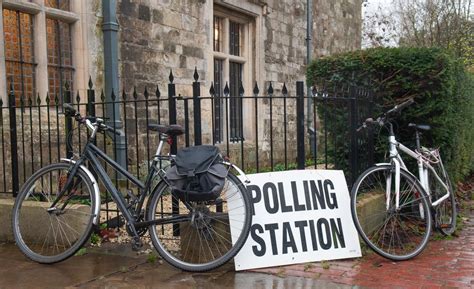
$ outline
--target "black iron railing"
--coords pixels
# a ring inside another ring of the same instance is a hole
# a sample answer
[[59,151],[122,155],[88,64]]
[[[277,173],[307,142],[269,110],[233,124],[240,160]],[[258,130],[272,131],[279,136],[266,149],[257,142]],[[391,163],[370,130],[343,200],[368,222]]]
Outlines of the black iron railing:
[[[146,129],[149,123],[181,124],[186,130],[185,136],[174,141],[170,152],[175,153],[178,147],[203,144],[215,144],[237,164],[247,172],[254,172],[311,168],[344,169],[349,186],[359,172],[373,162],[373,144],[371,135],[357,135],[355,129],[365,118],[372,115],[372,96],[369,90],[351,87],[328,91],[323,87],[314,89],[307,95],[302,82],[296,82],[296,95],[289,95],[286,83],[277,91],[270,82],[262,96],[256,83],[251,95],[246,95],[241,84],[238,95],[231,95],[228,89],[216,94],[212,85],[207,96],[201,94],[201,84],[196,70],[192,86],[193,96],[177,95],[172,73],[167,88],[168,96],[163,96],[158,86],[151,94],[146,87],[140,95],[135,88],[127,93],[124,89],[120,96],[111,95],[111,102],[107,101],[103,93],[97,95],[90,80],[86,95],[74,94],[66,87],[64,96],[49,96],[26,99],[11,89],[6,104],[0,98],[0,163],[3,174],[0,178],[0,193],[16,195],[27,178],[42,166],[59,161],[64,157],[70,158],[81,149],[87,137],[87,131],[62,114],[62,102],[72,103],[84,115],[105,116],[106,107],[112,103],[119,104],[120,110],[107,115],[120,116],[123,125],[121,129],[126,148],[125,157],[127,169],[140,177],[145,175],[158,143],[158,135]],[[117,158],[117,135],[109,138],[105,136],[98,138],[97,145],[113,158]],[[310,98],[314,110],[311,116],[305,115],[305,108]],[[103,197],[107,211],[119,214],[115,209],[109,209],[107,201],[109,197],[105,192]],[[133,190],[131,183],[120,184],[124,191]],[[112,120],[108,120],[113,127],[117,123]],[[117,184],[121,178],[115,174]],[[315,138],[314,142],[309,141],[310,137]]]

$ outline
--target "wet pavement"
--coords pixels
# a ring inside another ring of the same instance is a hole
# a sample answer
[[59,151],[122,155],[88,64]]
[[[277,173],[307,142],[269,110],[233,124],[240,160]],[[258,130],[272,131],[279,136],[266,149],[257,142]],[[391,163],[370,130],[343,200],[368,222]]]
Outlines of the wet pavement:
[[428,245],[420,255],[413,259],[402,262],[392,262],[379,256],[371,251],[365,252],[363,258],[357,259],[294,265],[276,268],[260,269],[256,272],[276,274],[282,276],[297,276],[311,278],[330,283],[342,284],[372,288],[474,288],[474,202],[470,202],[461,215],[461,227],[457,229],[455,237],[442,237],[438,234],[433,235]]
[[131,251],[129,245],[109,245],[104,248],[88,249],[89,253],[81,256],[75,256],[63,262],[51,265],[43,265],[28,261],[13,244],[0,244],[0,289],[59,288],[144,288],[171,288],[190,289],[201,288],[210,289],[225,288],[246,289],[250,288],[263,289],[306,288],[304,289],[323,288],[343,289],[354,287],[348,285],[332,283],[325,281],[296,276],[281,276],[252,272],[235,272],[232,264],[226,265],[217,270],[206,273],[186,273],[158,260],[150,262],[146,255],[137,256],[135,252]]
[[234,272],[233,265],[229,264],[209,273],[189,273],[183,272],[159,260],[153,262],[145,255],[138,255],[130,249],[129,244],[119,245],[105,244],[103,248],[88,249],[85,255],[73,257],[61,263],[50,265],[42,265],[27,260],[13,244],[0,244],[0,289],[15,288],[136,288],[199,288],[212,289],[217,288],[256,289],[312,288],[474,288],[474,205],[470,204],[470,209],[464,212],[463,227],[455,238],[433,238],[422,254],[410,261],[394,263],[380,257],[372,252],[365,253],[363,258],[358,259],[302,264],[255,270],[251,272]]

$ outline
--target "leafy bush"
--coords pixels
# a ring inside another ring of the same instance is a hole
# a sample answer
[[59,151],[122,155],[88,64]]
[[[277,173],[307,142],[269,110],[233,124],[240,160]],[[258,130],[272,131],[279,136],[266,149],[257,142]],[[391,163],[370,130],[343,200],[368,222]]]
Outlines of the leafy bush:
[[[323,58],[313,61],[308,69],[307,74],[308,83],[315,84],[325,83],[329,87],[336,87],[344,85],[353,85],[369,87],[374,91],[374,101],[378,107],[377,111],[382,112],[411,97],[415,99],[416,103],[404,111],[397,121],[397,135],[402,142],[414,145],[414,133],[406,126],[409,122],[432,125],[432,130],[423,134],[422,144],[429,147],[430,143],[440,147],[443,155],[443,160],[447,167],[452,178],[457,181],[474,171],[474,129],[472,129],[474,112],[474,77],[464,67],[460,61],[444,50],[435,48],[377,48],[357,51],[335,56]],[[386,150],[382,143],[378,143],[377,151]],[[347,123],[342,123],[336,126],[344,127]],[[337,121],[337,117],[330,120]],[[347,141],[341,137],[341,141]]]

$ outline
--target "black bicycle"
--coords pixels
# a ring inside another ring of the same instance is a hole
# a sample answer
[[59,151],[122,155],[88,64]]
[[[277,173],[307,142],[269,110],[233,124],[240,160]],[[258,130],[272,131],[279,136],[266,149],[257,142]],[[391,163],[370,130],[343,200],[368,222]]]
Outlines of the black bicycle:
[[[100,221],[101,197],[98,183],[92,170],[111,195],[126,222],[126,230],[132,238],[132,245],[135,250],[142,246],[142,236],[148,231],[153,244],[160,255],[168,262],[178,268],[189,271],[207,271],[222,265],[235,256],[243,245],[248,235],[252,217],[250,201],[245,186],[233,172],[235,171],[246,180],[246,176],[237,166],[219,157],[214,158],[213,162],[226,169],[221,186],[216,188],[204,198],[189,194],[192,190],[189,185],[180,190],[176,190],[176,182],[167,177],[170,167],[179,166],[176,155],[160,155],[165,141],[170,143],[173,138],[184,133],[180,125],[149,125],[148,129],[159,133],[159,144],[144,183],[135,177],[110,158],[94,144],[97,134],[107,132],[116,133],[114,129],[104,123],[104,119],[93,117],[82,117],[70,104],[64,104],[65,115],[74,118],[80,125],[84,125],[90,130],[90,135],[78,159],[62,159],[62,162],[49,165],[40,169],[25,182],[16,199],[13,210],[13,232],[16,243],[20,249],[28,258],[41,263],[53,263],[61,261],[75,254],[88,240],[94,228]],[[139,188],[137,194],[125,199],[120,193],[101,164],[99,158],[106,162],[115,170]],[[167,170],[161,167],[160,163],[171,163]],[[161,179],[157,185],[152,188],[155,178]],[[188,150],[185,158],[193,152]]]

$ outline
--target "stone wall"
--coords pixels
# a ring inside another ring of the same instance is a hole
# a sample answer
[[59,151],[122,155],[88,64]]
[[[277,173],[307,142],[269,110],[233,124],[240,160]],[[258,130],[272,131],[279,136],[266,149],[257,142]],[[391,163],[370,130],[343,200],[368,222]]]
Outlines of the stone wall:
[[184,95],[191,95],[190,85],[195,66],[197,67],[202,79],[205,79],[204,49],[209,39],[207,33],[210,23],[210,16],[205,13],[205,0],[197,0],[174,1],[169,0],[149,1],[120,0],[118,6],[118,19],[120,26],[119,42],[122,85],[125,90],[129,91],[135,86],[142,92],[145,86],[154,90],[156,86],[160,85],[160,90],[166,93],[169,71],[173,70],[178,92]]
[[[188,0],[179,1],[163,0],[152,1],[144,0],[119,0],[118,9],[118,18],[120,26],[119,38],[122,87],[129,92],[136,85],[142,92],[145,85],[153,88],[160,84],[161,91],[165,91],[170,69],[172,69],[178,86],[178,94],[191,95],[190,85],[195,66],[197,68],[202,82],[209,86],[212,76],[205,73],[209,70],[208,64],[209,52],[212,48],[212,32],[213,2],[228,8],[236,1]],[[262,48],[262,51],[254,51],[262,59],[255,59],[255,70],[263,72],[253,77],[258,80],[275,82],[275,88],[281,87],[284,82],[292,83],[298,80],[305,80],[306,58],[306,1],[278,0],[256,1],[241,1],[255,4],[260,14],[255,16],[257,31],[253,40],[256,48]],[[339,0],[333,1],[313,0],[313,44],[315,56],[327,55],[360,48],[361,38],[361,0]],[[289,87],[290,93],[294,92],[294,88]],[[243,8],[246,3],[240,3]]]
[[[156,98],[154,94],[156,87],[160,89],[162,98],[166,98],[169,72],[173,70],[176,95],[192,96],[193,69],[197,68],[200,78],[202,96],[207,97],[213,76],[212,23],[214,5],[252,17],[252,52],[249,59],[252,63],[251,75],[245,83],[245,95],[250,95],[255,81],[260,85],[260,95],[267,95],[266,88],[272,83],[275,97],[281,96],[282,84],[286,83],[290,96],[294,96],[296,91],[295,81],[305,81],[306,57],[306,1],[274,0],[118,0],[117,8],[119,27],[119,60],[120,88],[127,92],[128,99],[132,99],[132,91],[135,86],[139,94],[139,99],[144,100],[143,91],[147,86],[151,99]],[[246,162],[255,158],[257,148],[255,142],[257,135],[260,166],[268,164],[271,157],[270,150],[273,146],[275,163],[283,161],[286,138],[289,162],[295,161],[296,125],[295,100],[290,100],[285,104],[282,99],[259,99],[257,112],[253,100],[246,100],[244,104],[245,136],[244,146]],[[335,0],[331,1],[313,0],[313,56],[317,57],[360,48],[361,22],[361,0]],[[98,96],[103,88],[103,51],[101,2],[97,0],[87,0],[85,6],[83,32],[87,37],[87,57],[88,69]],[[142,164],[148,154],[143,145],[146,141],[146,115],[152,122],[158,119],[158,110],[154,101],[147,113],[143,103],[139,105],[136,116],[133,104],[127,105],[128,159]],[[201,114],[204,143],[212,143],[211,101],[207,99],[202,102]],[[26,159],[25,164],[20,164],[20,172],[27,175],[31,174],[32,166],[36,168],[42,162],[37,153],[34,157],[20,149],[20,155]],[[241,156],[241,143],[234,143],[227,148],[226,144],[219,145],[239,163]],[[34,145],[39,143],[39,126],[31,135],[27,130],[25,144],[32,136]],[[178,123],[184,124],[183,100],[178,104]],[[163,102],[160,111],[161,118],[166,124],[167,114],[167,102]],[[9,166],[9,143],[5,144],[5,167]],[[51,154],[47,146],[43,145],[43,163]],[[45,137],[42,142],[47,139],[48,134],[43,126],[41,132]],[[150,149],[152,154],[156,144],[154,139]],[[270,119],[270,104],[272,104],[272,119]],[[54,143],[58,137],[51,135]],[[64,140],[60,139],[60,145],[64,146]],[[282,125],[286,117],[287,126]],[[191,117],[193,112],[189,101]],[[85,93],[80,93],[85,101]],[[253,118],[257,113],[258,121]],[[193,130],[191,118],[191,135]],[[55,152],[53,159],[58,158]]]
[[335,1],[319,0],[313,0],[313,35],[314,57],[317,57],[354,50],[361,49],[361,44],[362,14],[361,10],[362,6],[362,0],[339,0]]
[[[120,30],[120,46],[121,82],[123,89],[130,92],[134,85],[141,91],[146,87],[154,91],[157,85],[163,95],[167,95],[168,71],[173,70],[176,94],[191,96],[194,67],[198,70],[202,84],[202,96],[208,96],[208,89],[212,79],[211,69],[212,61],[212,20],[214,6],[250,15],[255,21],[255,30],[253,34],[254,51],[250,57],[253,68],[251,79],[245,86],[246,94],[250,96],[254,81],[259,82],[261,94],[266,95],[265,90],[271,81],[274,88],[274,95],[281,95],[282,84],[286,83],[290,95],[296,95],[295,81],[305,81],[306,59],[306,1],[274,0],[261,1],[207,0],[185,0],[181,1],[161,0],[156,1],[136,0],[120,0],[118,7]],[[314,0],[313,7],[313,39],[314,55],[319,56],[360,48],[361,0],[346,0],[328,1]],[[269,160],[270,134],[274,138],[273,150],[281,151],[284,147],[284,141],[277,141],[285,138],[283,123],[284,103],[276,100],[273,105],[274,120],[269,120],[270,106],[269,101],[261,101],[257,133],[253,123],[244,128],[249,131],[245,137],[249,144],[254,140],[256,134],[260,135],[259,146],[263,152],[260,157]],[[289,143],[295,143],[296,138],[294,101],[289,101],[286,108],[287,126],[286,137]],[[204,142],[210,142],[212,138],[210,105],[202,105],[203,126]],[[245,116],[250,117],[255,113],[251,105],[245,108]],[[274,129],[270,133],[270,121]]]

